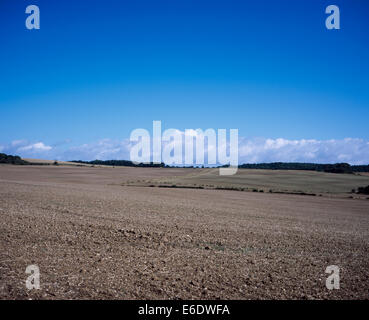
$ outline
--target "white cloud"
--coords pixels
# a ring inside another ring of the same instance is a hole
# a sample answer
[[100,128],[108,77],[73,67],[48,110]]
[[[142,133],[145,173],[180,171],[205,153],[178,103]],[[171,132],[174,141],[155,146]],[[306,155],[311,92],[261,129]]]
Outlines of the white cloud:
[[69,148],[62,153],[63,159],[68,160],[94,160],[96,159],[103,160],[120,159],[125,160],[129,158],[130,143],[129,140],[119,140],[104,139],[91,143],[87,144],[83,144],[79,146],[74,146]]
[[18,150],[19,152],[26,151],[38,152],[39,151],[49,151],[53,148],[50,146],[48,146],[41,142],[37,142],[39,143],[36,143],[25,146],[18,148]]
[[347,162],[353,164],[369,164],[369,143],[362,139],[357,139],[349,138],[338,140],[334,139],[328,140],[316,140],[312,139],[290,140],[281,138],[275,139],[266,139],[262,138],[250,139],[240,138],[239,147],[239,153],[240,163],[280,162],[313,162],[326,163]]
[[2,150],[5,153],[15,155],[19,155],[23,157],[48,158],[53,149],[52,147],[42,142],[31,143],[26,140],[15,140],[4,146]]
[[[322,140],[308,139],[291,140],[282,138],[275,139],[265,138],[255,138],[247,139],[239,136],[239,163],[282,162],[304,162],[327,163],[347,162],[351,164],[369,164],[369,141],[354,138]],[[102,139],[91,143],[72,146],[68,143],[62,144],[54,144],[52,147],[43,142],[29,142],[25,140],[20,140],[14,141],[6,145],[4,144],[0,145],[0,151],[9,154],[15,154],[25,157],[41,158],[55,160],[93,160],[98,159],[102,160],[115,159],[120,159],[129,160],[130,149],[132,145],[128,139],[122,140]],[[195,131],[190,131],[190,136],[199,136]],[[216,145],[210,144],[208,148],[216,148]],[[184,132],[180,132],[182,137]],[[163,146],[169,142],[165,142]]]
[[26,140],[15,140],[11,142],[11,144],[13,147],[20,146],[28,143],[27,142]]

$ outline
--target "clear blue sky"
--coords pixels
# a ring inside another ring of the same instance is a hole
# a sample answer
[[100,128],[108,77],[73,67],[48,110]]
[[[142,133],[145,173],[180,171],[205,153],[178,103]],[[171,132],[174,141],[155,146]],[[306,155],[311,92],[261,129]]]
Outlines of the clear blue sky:
[[[0,124],[1,128],[0,145],[23,139],[53,145],[67,140],[75,145],[103,139],[126,139],[134,128],[151,128],[153,120],[161,120],[165,128],[228,128],[238,128],[240,136],[293,139],[341,139],[349,137],[369,140],[369,0],[226,1],[180,0],[120,1],[106,0],[74,1],[0,0]],[[341,12],[341,30],[327,30],[325,26],[325,7],[330,4],[337,4]],[[30,4],[39,5],[41,15],[41,30],[27,30],[25,26],[25,7]]]

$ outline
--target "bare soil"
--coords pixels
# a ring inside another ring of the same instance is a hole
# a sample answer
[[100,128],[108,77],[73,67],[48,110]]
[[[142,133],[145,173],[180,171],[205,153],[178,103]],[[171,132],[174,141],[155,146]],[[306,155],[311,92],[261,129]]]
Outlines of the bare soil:
[[[240,192],[221,190],[134,187],[120,185],[130,180],[145,181],[162,177],[187,176],[191,169],[139,168],[103,168],[48,166],[20,166],[0,165],[0,299],[369,299],[369,201],[364,199],[335,198],[266,193]],[[28,290],[24,284],[28,276],[25,272],[27,265],[36,264],[41,273],[39,290]],[[325,285],[328,275],[325,271],[328,265],[337,265],[340,269],[340,290],[328,290]]]

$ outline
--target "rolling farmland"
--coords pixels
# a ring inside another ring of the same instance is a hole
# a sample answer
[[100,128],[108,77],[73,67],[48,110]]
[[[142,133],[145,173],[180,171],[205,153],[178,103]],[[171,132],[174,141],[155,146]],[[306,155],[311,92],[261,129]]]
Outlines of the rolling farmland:
[[[364,197],[349,198],[351,188],[368,184],[369,176],[339,175],[310,172],[286,172],[242,170],[234,177],[218,177],[213,169],[121,168],[100,168],[64,166],[20,166],[0,165],[0,299],[10,299],[224,299],[367,299],[369,271],[369,201]],[[265,192],[240,192],[210,188],[160,188],[147,186],[164,183],[203,186],[209,185],[265,189]],[[338,265],[341,271],[341,290],[328,290],[325,285],[327,275],[324,270],[330,265]],[[27,291],[25,268],[34,263],[40,268],[40,290]],[[325,193],[320,197],[266,192],[271,188],[275,190],[285,190]]]

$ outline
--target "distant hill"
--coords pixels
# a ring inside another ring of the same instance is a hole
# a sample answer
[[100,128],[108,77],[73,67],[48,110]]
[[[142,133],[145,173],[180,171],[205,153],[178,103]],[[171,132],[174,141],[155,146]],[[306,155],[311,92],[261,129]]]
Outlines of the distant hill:
[[[325,164],[310,163],[286,162],[274,162],[272,163],[246,164],[239,165],[239,168],[252,169],[286,170],[304,170],[337,173],[369,172],[369,165],[351,165],[347,163]],[[88,161],[74,160],[73,163],[77,163],[93,165],[118,166],[141,167],[170,167],[161,162],[160,164],[154,163],[144,163],[136,164],[131,161],[127,160],[98,160]],[[178,166],[174,166],[172,167],[178,168]],[[189,168],[194,168],[192,167],[186,167]]]
[[325,172],[338,173],[344,173],[365,172],[369,172],[369,165],[351,165],[347,163],[326,164],[308,163],[304,163],[290,162],[292,163],[284,162],[276,162],[272,163],[247,164],[240,165],[239,168],[254,169],[259,169],[282,170],[304,170]]
[[2,153],[0,153],[0,163],[12,164],[19,165],[24,165],[29,164],[28,162],[22,159],[18,156],[9,155]]

